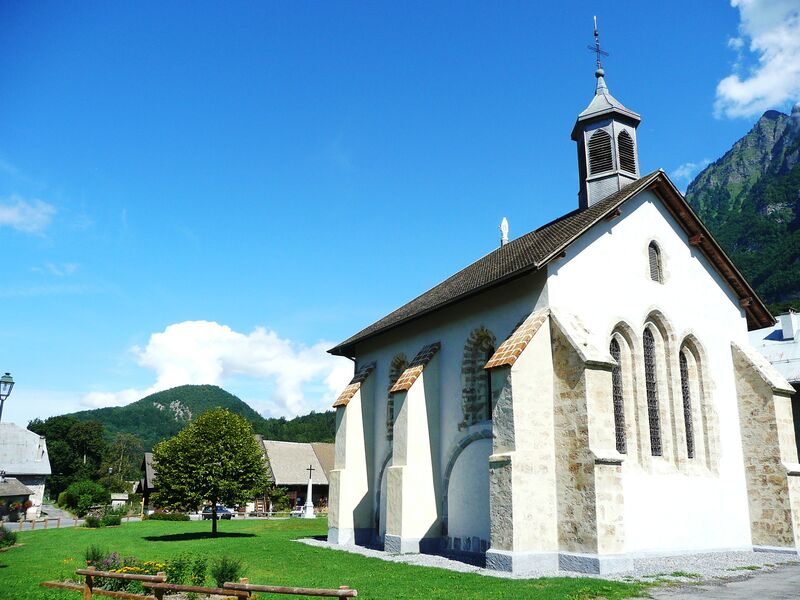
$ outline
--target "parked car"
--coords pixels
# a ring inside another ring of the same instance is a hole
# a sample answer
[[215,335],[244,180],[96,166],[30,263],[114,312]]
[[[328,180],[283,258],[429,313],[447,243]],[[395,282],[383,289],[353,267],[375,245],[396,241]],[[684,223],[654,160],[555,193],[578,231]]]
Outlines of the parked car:
[[[217,505],[216,510],[217,518],[230,520],[234,516],[234,512],[228,508],[222,505]],[[212,508],[210,505],[203,508],[202,512],[202,516],[203,520],[207,520],[212,519]]]

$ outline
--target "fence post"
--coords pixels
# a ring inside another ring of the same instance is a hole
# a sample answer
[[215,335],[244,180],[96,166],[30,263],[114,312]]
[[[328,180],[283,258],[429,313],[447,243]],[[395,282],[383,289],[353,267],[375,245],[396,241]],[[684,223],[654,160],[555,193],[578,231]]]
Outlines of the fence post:
[[[155,600],[163,600],[165,591],[161,589],[156,588],[152,590]],[[157,575],[164,578],[165,583],[166,581],[166,572],[162,571],[158,571]]]
[[31,522],[31,529],[32,531],[35,530],[36,521],[34,518]]
[[60,528],[61,522],[61,516],[57,517],[57,523],[56,528]]
[[44,529],[48,529],[48,521],[49,521],[46,517],[43,521],[44,527]]
[[[93,575],[85,575],[85,582],[83,590],[83,600],[91,600],[93,587]],[[92,571],[96,570],[94,566],[90,566],[86,569]]]

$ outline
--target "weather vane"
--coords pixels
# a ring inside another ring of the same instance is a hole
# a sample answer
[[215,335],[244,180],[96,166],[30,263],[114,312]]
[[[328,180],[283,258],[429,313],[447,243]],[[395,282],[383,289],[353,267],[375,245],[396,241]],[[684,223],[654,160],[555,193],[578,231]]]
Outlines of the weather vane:
[[602,69],[601,56],[609,56],[609,53],[601,49],[599,38],[599,34],[597,24],[597,18],[598,17],[594,16],[594,37],[595,41],[593,46],[591,45],[587,46],[588,49],[596,54],[596,62],[598,70]]

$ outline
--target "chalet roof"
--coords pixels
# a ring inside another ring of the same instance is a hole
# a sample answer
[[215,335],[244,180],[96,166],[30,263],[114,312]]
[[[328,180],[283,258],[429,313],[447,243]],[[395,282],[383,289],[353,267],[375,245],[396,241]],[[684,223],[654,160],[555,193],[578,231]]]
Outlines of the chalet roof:
[[598,223],[615,215],[623,204],[644,190],[652,191],[663,203],[687,234],[692,244],[698,247],[738,296],[745,311],[749,329],[771,326],[775,321],[763,303],[663,171],[659,170],[644,176],[617,192],[587,208],[573,211],[547,224],[500,247],[328,351],[333,354],[353,357],[356,344],[412,320],[541,268],[557,257],[571,244]]
[[795,338],[784,339],[781,323],[774,326],[750,332],[750,342],[777,370],[787,381],[793,384],[800,384],[800,339]]
[[305,485],[308,481],[308,466],[313,466],[312,479],[313,484],[328,485],[328,476],[333,465],[334,444],[289,442],[269,440],[264,440],[263,444],[269,462],[270,478],[277,485]]
[[0,423],[0,469],[5,470],[8,475],[51,475],[51,470],[45,438],[29,430],[12,423]]
[[0,481],[0,497],[5,497],[28,496],[33,495],[33,491],[13,477],[5,477],[5,479]]

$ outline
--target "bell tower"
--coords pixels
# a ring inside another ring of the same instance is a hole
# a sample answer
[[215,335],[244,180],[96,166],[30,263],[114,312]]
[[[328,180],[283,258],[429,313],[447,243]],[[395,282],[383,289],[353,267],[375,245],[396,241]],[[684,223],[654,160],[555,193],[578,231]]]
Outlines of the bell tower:
[[639,178],[639,166],[636,130],[641,119],[638,114],[628,109],[611,95],[605,81],[600,57],[609,55],[600,48],[596,17],[594,30],[595,44],[588,48],[597,54],[595,77],[596,81],[595,95],[586,109],[580,113],[570,136],[577,144],[580,186],[579,193],[579,208],[584,209],[611,195]]

